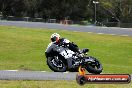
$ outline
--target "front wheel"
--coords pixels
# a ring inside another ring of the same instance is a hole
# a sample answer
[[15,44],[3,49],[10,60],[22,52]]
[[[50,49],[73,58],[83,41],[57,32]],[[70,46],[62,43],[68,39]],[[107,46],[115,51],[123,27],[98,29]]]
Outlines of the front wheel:
[[93,57],[89,57],[91,60],[92,58],[94,62],[87,62],[86,70],[90,73],[99,74],[101,73],[103,69],[102,65],[97,59]]
[[66,66],[64,62],[60,59],[59,60],[59,56],[55,56],[51,57],[48,57],[47,60],[47,64],[51,70],[53,70],[55,72],[65,72],[66,70]]

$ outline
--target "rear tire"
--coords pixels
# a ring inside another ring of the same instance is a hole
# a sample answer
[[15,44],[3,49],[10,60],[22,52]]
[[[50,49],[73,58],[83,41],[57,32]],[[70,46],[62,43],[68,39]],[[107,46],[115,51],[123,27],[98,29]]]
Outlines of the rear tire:
[[[66,72],[66,68],[67,68],[63,60],[59,59],[58,58],[58,62],[54,60],[56,59],[53,57],[48,57],[47,60],[47,64],[52,71],[57,72]],[[59,64],[57,68],[57,65],[53,64],[55,63],[60,63],[61,66],[59,68]]]

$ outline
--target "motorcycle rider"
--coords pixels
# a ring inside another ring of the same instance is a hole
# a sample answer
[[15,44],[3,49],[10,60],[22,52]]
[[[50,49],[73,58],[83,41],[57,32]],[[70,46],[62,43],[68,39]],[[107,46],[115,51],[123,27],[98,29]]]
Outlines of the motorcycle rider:
[[53,33],[51,36],[51,43],[53,43],[57,45],[64,45],[68,47],[68,48],[74,52],[80,53],[80,51],[77,45],[72,42],[71,43],[68,39],[64,38],[60,38],[60,35],[57,33]]
[[[83,67],[87,69],[85,70],[87,70],[91,73],[96,73],[98,74],[102,72],[102,67],[100,63],[96,60],[96,58],[90,56],[86,57],[85,55],[87,51],[88,53],[88,49],[83,49],[80,53],[80,51],[77,45],[69,41],[68,39],[64,38],[60,38],[60,35],[57,33],[53,33],[51,36],[51,42],[48,46],[45,52],[45,53],[47,60],[47,64],[51,70],[59,72],[63,72],[68,70],[71,71],[77,71],[78,67],[81,66],[85,66]],[[95,63],[95,64],[97,68],[97,70],[95,67],[93,63]],[[74,52],[79,52],[77,53],[72,53]],[[92,62],[92,64],[90,63],[88,62]],[[68,48],[70,49],[67,49]]]
[[[59,34],[57,33],[53,33],[51,36],[51,43],[49,45],[53,44],[57,44],[56,45],[69,48],[70,50],[76,53],[79,58],[77,59],[81,59],[83,56],[83,51],[81,51],[77,45],[72,42],[71,43],[68,39],[64,38],[61,38]],[[72,66],[72,57],[70,57],[67,59],[68,65],[69,68],[74,68],[74,66]],[[77,62],[77,64],[78,64],[78,63]]]

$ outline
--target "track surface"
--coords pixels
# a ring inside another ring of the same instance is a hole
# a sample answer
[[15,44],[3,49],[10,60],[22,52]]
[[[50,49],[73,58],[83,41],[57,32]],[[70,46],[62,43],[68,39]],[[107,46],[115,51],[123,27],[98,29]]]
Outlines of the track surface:
[[[90,32],[100,34],[108,34],[113,35],[128,36],[132,36],[132,28],[115,28],[101,27],[85,26],[73,26],[57,24],[35,22],[30,22],[16,21],[18,22],[14,21],[0,21],[0,25],[13,26],[25,27],[34,28],[46,28],[53,29],[68,30],[73,31]],[[54,72],[50,72],[34,71],[20,71],[14,70],[10,71],[6,70],[0,70],[0,80],[75,80],[76,78],[76,73],[64,73]]]
[[[13,71],[9,70],[0,70],[0,80],[76,80],[76,74],[78,73],[72,72],[67,73],[69,72],[66,72],[65,73],[59,72],[51,72],[37,71],[23,71],[11,70]],[[131,77],[132,79],[132,74]]]
[[0,70],[0,80],[75,80],[76,78],[76,74],[78,73],[73,72],[69,73],[55,72],[49,72],[35,71],[12,71],[4,70]]
[[113,35],[128,36],[132,36],[132,28],[121,28],[115,27],[117,28],[113,27],[102,27],[88,26],[82,26],[68,25],[57,24],[51,23],[47,23],[35,22],[31,22],[17,21],[0,21],[0,25],[16,26],[23,27],[38,28],[42,28],[57,29],[64,30],[77,31],[86,32],[90,32],[100,34],[108,34]]

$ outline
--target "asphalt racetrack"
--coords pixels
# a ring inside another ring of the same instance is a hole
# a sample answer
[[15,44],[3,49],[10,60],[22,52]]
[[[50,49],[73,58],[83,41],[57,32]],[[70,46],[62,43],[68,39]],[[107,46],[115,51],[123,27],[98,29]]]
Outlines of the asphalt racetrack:
[[25,27],[34,28],[43,28],[56,29],[65,30],[74,31],[85,32],[101,34],[117,35],[124,36],[132,36],[132,28],[127,28],[111,27],[105,27],[89,26],[82,26],[70,25],[66,25],[51,23],[46,23],[36,22],[32,22],[16,21],[0,21],[0,25],[13,26]]
[[[25,71],[11,70],[0,70],[0,80],[41,80],[39,81],[44,80],[76,80],[76,78],[77,72],[52,72],[38,71]],[[132,74],[131,77],[132,79]]]
[[76,78],[76,74],[78,73],[74,72],[52,72],[38,71],[24,71],[10,70],[0,70],[0,80],[75,80]]
[[[15,21],[0,21],[0,25],[11,26],[25,27],[34,28],[46,28],[53,29],[68,30],[73,31],[90,32],[100,34],[118,35],[121,36],[132,36],[132,28],[121,28],[109,27],[111,28],[107,27],[103,27],[87,26],[80,26],[70,25],[66,25],[50,23],[31,22]],[[65,73],[59,72],[53,72],[37,71],[26,71],[10,70],[0,70],[0,80],[75,80],[76,78],[76,74],[78,73],[72,72],[63,72]]]

